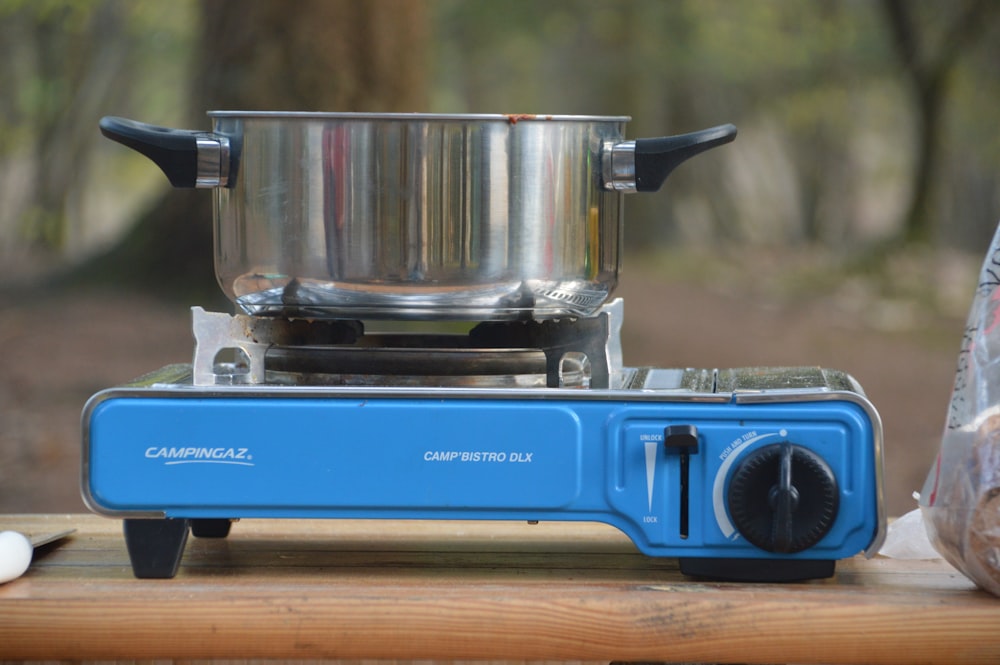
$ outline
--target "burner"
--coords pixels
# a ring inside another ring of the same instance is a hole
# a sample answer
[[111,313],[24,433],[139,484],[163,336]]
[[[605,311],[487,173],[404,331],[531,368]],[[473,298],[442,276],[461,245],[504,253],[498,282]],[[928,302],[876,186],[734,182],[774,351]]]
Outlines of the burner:
[[[537,322],[482,322],[466,334],[390,333],[366,333],[360,321],[319,321],[254,317],[207,312],[198,307],[192,308],[196,344],[192,381],[199,386],[246,384],[316,385],[610,388],[623,380],[619,337],[621,306],[608,306],[598,317]],[[219,362],[226,351],[236,352],[232,362]]]
[[884,533],[881,472],[881,429],[877,413],[849,374],[818,368],[667,369],[622,367],[619,338],[624,304],[615,300],[593,317],[543,321],[481,322],[465,333],[418,332],[367,333],[361,322],[233,316],[193,308],[194,363],[170,366],[93,396],[84,411],[83,490],[86,503],[102,514],[125,517],[126,544],[137,577],[169,577],[175,575],[189,530],[197,537],[225,537],[231,519],[291,517],[599,521],[618,527],[646,555],[679,557],[682,573],[723,579],[785,581],[831,576],[837,559],[877,551]]
[[272,347],[266,352],[265,365],[268,371],[303,373],[398,375],[453,376],[544,374],[546,366],[545,354],[540,350],[516,349],[405,347],[380,347],[376,348],[325,346],[299,346],[295,347]]

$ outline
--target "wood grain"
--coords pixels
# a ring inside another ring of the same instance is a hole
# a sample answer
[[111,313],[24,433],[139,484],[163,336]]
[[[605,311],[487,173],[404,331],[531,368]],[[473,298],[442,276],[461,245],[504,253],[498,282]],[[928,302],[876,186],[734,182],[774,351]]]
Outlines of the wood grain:
[[118,521],[88,515],[0,516],[0,530],[13,529],[32,535],[75,527],[78,531],[60,546],[40,554],[26,576],[0,587],[0,660],[311,659],[730,662],[751,663],[1000,663],[1000,600],[982,592],[942,561],[848,560],[840,563],[834,579],[787,585],[718,583],[684,578],[673,560],[642,557],[618,531],[599,524],[369,521],[250,520],[237,523],[226,540],[190,539],[178,577],[171,580],[137,580],[132,576]]

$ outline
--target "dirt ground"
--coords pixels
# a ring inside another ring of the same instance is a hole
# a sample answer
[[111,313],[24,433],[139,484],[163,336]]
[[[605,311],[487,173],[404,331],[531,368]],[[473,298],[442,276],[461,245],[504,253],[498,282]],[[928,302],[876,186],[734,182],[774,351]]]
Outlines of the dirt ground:
[[[769,295],[743,280],[693,282],[664,276],[655,270],[631,266],[624,272],[618,294],[625,299],[624,351],[626,364],[666,367],[732,367],[754,365],[821,365],[848,371],[858,379],[881,414],[885,428],[887,509],[894,516],[914,508],[911,492],[919,490],[939,444],[965,314],[918,319],[888,332],[881,314],[899,305],[849,297],[843,289],[824,297],[791,299]],[[0,513],[85,511],[79,490],[81,408],[91,394],[169,363],[189,361],[192,351],[188,307],[131,295],[93,293],[57,295],[17,305],[0,305],[0,473]]]

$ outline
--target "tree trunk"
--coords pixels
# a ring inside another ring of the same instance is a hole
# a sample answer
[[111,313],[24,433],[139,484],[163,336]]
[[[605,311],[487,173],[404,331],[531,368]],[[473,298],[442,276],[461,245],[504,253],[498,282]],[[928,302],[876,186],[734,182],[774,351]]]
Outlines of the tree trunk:
[[[296,0],[202,0],[202,29],[191,94],[192,119],[211,109],[252,110],[391,111],[417,111],[425,108],[425,72],[426,36],[424,3],[407,0]],[[168,190],[110,252],[90,260],[73,273],[72,282],[132,287],[154,295],[200,303],[219,301],[222,297],[214,277],[211,193],[197,190]],[[205,120],[193,120],[203,127]]]
[[960,56],[972,46],[990,23],[986,17],[997,9],[992,0],[969,0],[963,4],[955,3],[950,22],[947,18],[934,22],[941,32],[936,48],[927,47],[927,35],[921,34],[916,17],[919,5],[903,0],[883,0],[882,6],[895,48],[913,89],[918,122],[910,199],[905,215],[902,237],[903,244],[927,244],[933,239],[936,202],[935,184],[942,136],[944,132],[944,118],[949,78]]

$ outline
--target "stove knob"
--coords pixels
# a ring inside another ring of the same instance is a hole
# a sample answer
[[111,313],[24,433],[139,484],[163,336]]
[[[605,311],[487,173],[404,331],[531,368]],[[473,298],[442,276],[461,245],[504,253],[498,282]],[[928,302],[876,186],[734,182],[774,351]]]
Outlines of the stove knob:
[[729,482],[727,500],[729,513],[738,531],[753,545],[769,552],[784,553],[800,552],[818,543],[832,527],[839,508],[839,489],[833,472],[822,458],[804,447],[786,442],[765,446],[749,454],[737,464]]

